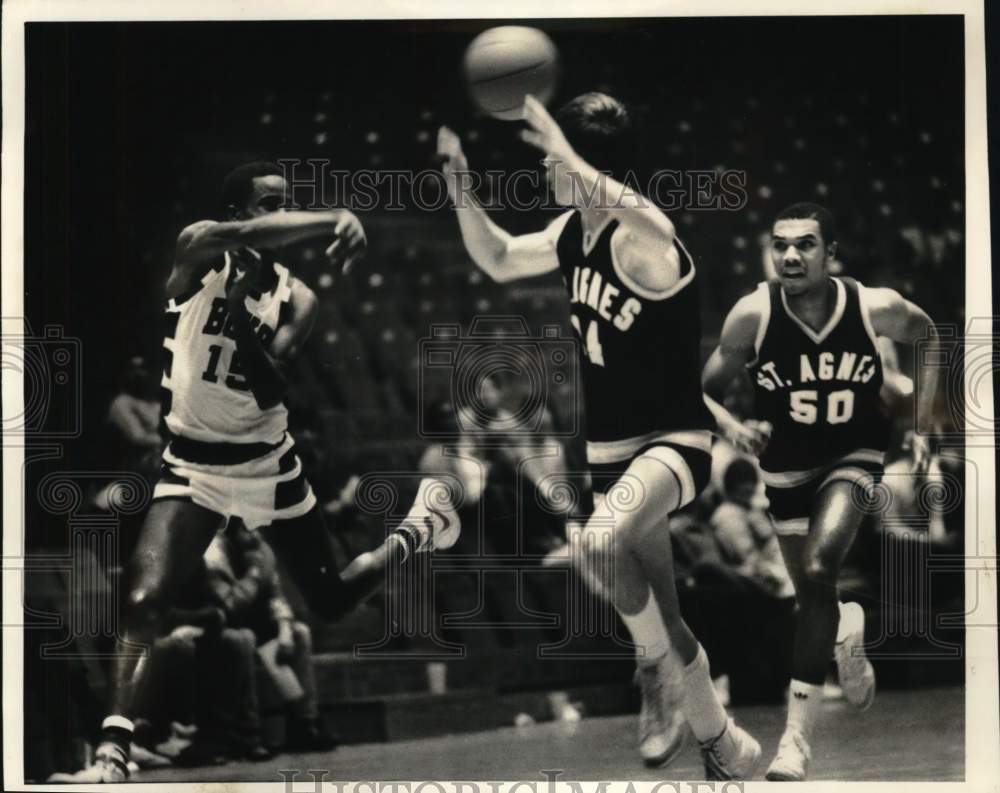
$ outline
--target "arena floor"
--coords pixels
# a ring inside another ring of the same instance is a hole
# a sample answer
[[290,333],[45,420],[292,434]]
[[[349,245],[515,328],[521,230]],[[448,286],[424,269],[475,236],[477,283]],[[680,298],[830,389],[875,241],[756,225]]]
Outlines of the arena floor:
[[[635,754],[635,716],[589,718],[577,723],[551,723],[477,733],[402,742],[345,746],[328,755],[282,755],[264,764],[241,763],[202,769],[143,771],[135,780],[143,782],[198,781],[282,781],[276,769],[325,769],[325,780],[521,780],[546,781],[542,770],[562,770],[561,780],[679,780],[704,778],[697,747],[691,738],[680,757],[668,769],[643,769]],[[964,689],[955,687],[881,693],[870,711],[859,715],[842,702],[829,702],[814,747],[811,780],[865,780],[922,781],[962,780],[964,776]],[[776,706],[735,708],[736,719],[753,731],[764,747],[764,757],[755,779],[761,779],[776,746],[784,723],[783,709]],[[304,774],[298,778],[307,786],[312,779]]]

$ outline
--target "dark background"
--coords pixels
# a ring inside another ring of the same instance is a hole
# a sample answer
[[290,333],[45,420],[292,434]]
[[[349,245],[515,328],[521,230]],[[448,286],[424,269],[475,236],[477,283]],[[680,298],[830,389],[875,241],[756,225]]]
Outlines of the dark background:
[[[81,341],[83,354],[82,437],[70,444],[60,467],[85,470],[101,463],[103,417],[128,356],[139,353],[156,362],[161,292],[179,229],[196,219],[218,216],[218,187],[230,167],[252,158],[327,157],[339,168],[430,168],[437,126],[445,122],[463,135],[473,168],[535,167],[537,154],[515,140],[516,125],[480,117],[465,95],[458,64],[470,38],[495,23],[480,20],[439,22],[89,23],[28,25],[25,250],[26,313],[34,332],[53,324]],[[961,17],[549,20],[540,23],[560,50],[562,74],[554,105],[590,88],[605,90],[633,104],[645,125],[642,168],[737,169],[747,172],[748,206],[736,213],[690,209],[672,215],[702,271],[705,306],[705,347],[714,342],[723,313],[761,278],[757,238],[778,209],[798,199],[820,200],[838,216],[845,271],[870,284],[893,286],[921,304],[939,321],[962,323],[964,296],[964,85]],[[410,278],[415,270],[456,276],[431,285],[440,306],[407,314],[408,289],[374,296],[383,311],[398,311],[414,339],[453,310],[462,322],[484,293],[496,309],[520,311],[533,319],[563,316],[551,280],[537,279],[525,288],[537,298],[511,306],[500,302],[487,285],[465,283],[472,270],[449,212],[411,210],[364,214],[373,249],[363,273],[332,288],[330,328],[363,331],[364,317],[356,316],[370,272]],[[378,369],[378,350],[358,332],[380,400],[372,414],[394,414],[415,434],[413,387]],[[313,285],[324,267],[306,254],[290,262]],[[356,417],[351,397],[332,394],[329,410],[343,421]],[[502,220],[513,229],[540,227],[543,213],[507,215]],[[328,346],[312,351],[317,372],[343,352]],[[922,253],[905,239],[913,229],[924,240]],[[398,440],[399,433],[358,443]]]
[[[538,155],[515,140],[517,125],[481,118],[465,95],[458,63],[472,36],[500,21],[436,22],[29,24],[27,30],[25,253],[26,314],[35,333],[52,324],[82,344],[82,413],[77,419],[73,403],[54,401],[45,420],[53,426],[78,423],[82,431],[57,458],[28,465],[28,543],[36,549],[65,546],[68,520],[36,509],[36,485],[46,472],[108,469],[106,412],[130,356],[140,352],[157,368],[161,291],[178,231],[193,220],[218,216],[217,191],[228,169],[250,159],[326,157],[339,169],[430,167],[437,125],[447,123],[462,135],[474,169],[535,167]],[[964,62],[961,17],[881,17],[540,21],[561,52],[562,75],[554,106],[585,90],[605,90],[631,103],[646,124],[641,169],[739,169],[747,174],[748,205],[736,213],[685,208],[671,214],[703,277],[705,351],[714,344],[724,312],[762,277],[757,239],[781,207],[804,198],[827,204],[839,220],[844,271],[871,285],[892,286],[925,307],[936,321],[964,326]],[[342,457],[363,471],[411,465],[420,448],[410,360],[432,321],[468,321],[475,312],[520,313],[533,323],[566,319],[558,277],[535,279],[514,290],[498,290],[476,278],[449,210],[429,214],[411,206],[404,212],[363,214],[372,247],[366,266],[350,279],[333,277],[307,245],[289,252],[288,264],[320,293],[324,310],[305,360],[313,388],[293,401],[312,400],[321,418],[318,434],[328,459],[306,461],[317,491],[327,488]],[[510,229],[538,229],[547,218],[540,213],[501,215]],[[401,360],[390,361],[381,328],[394,329]]]

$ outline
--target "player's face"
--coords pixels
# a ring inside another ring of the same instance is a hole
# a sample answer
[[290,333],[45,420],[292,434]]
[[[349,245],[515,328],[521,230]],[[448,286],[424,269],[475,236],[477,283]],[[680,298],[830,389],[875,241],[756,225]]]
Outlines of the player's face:
[[269,175],[253,178],[253,190],[248,200],[243,213],[245,218],[253,218],[279,211],[283,211],[287,203],[288,191],[288,185],[284,178],[278,175]]
[[820,287],[827,281],[827,247],[822,238],[818,221],[811,219],[784,219],[776,222],[773,227],[771,241],[771,256],[778,278],[787,294],[801,294]]

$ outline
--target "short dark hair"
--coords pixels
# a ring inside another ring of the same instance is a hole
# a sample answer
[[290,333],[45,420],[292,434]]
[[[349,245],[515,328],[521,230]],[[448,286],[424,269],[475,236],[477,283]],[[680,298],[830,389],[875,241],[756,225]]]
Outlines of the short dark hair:
[[221,202],[223,211],[227,211],[230,206],[235,206],[240,209],[244,207],[253,189],[254,178],[274,175],[283,176],[284,172],[279,166],[273,163],[264,161],[255,161],[235,167],[224,179],[221,195]]
[[606,94],[598,92],[588,92],[569,101],[558,110],[555,117],[571,146],[586,162],[601,171],[608,172],[617,179],[624,179],[629,170],[636,165],[638,138],[632,114],[622,102]]
[[775,223],[781,220],[796,219],[810,219],[817,220],[824,243],[828,245],[837,241],[836,227],[833,215],[824,207],[812,202],[797,202],[787,207],[779,213],[775,219]]

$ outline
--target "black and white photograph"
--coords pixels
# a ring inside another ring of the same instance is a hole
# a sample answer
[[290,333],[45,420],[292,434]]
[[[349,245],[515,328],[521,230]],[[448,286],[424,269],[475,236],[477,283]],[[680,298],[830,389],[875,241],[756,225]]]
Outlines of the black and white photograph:
[[143,783],[212,791],[255,782],[285,793],[353,787],[392,792],[727,790],[774,782],[948,783],[949,790],[994,790],[1000,777],[993,386],[997,368],[988,211],[984,5],[975,2],[790,4],[496,3],[83,3],[12,0],[3,11],[3,747],[5,790]]

